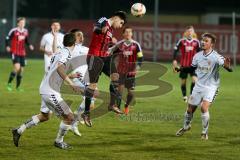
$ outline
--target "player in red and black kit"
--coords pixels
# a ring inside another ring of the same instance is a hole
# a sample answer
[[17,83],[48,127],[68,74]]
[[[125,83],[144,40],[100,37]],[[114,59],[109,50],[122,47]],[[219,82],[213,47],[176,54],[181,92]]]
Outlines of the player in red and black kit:
[[[127,115],[129,112],[129,106],[132,100],[134,95],[133,91],[135,88],[135,76],[138,69],[140,69],[143,60],[143,56],[142,51],[140,44],[132,39],[133,35],[133,31],[131,27],[125,27],[123,31],[123,37],[124,39],[120,41],[112,47],[110,49],[113,53],[115,57],[113,58],[116,59],[116,69],[118,74],[119,72],[119,91],[121,96],[125,86],[128,92],[124,109],[124,113]],[[121,103],[116,105],[120,108]]]
[[[177,53],[179,52],[181,53],[180,62],[181,67],[191,67],[192,60],[194,55],[199,51],[200,51],[200,42],[195,38],[193,37],[196,37],[193,26],[189,26],[187,27],[183,38],[179,40],[174,48],[173,67],[174,72],[176,72],[175,69],[177,66]],[[185,72],[181,71],[179,75],[179,76],[181,79],[181,89],[184,101],[187,102],[188,98],[187,99],[186,87],[186,83],[188,75],[189,73],[192,78],[191,88],[190,93],[191,93],[197,79],[195,72]]]
[[24,28],[26,23],[26,19],[22,17],[21,17],[17,19],[17,27],[10,30],[10,31],[7,37],[6,38],[6,48],[7,52],[10,52],[12,56],[13,67],[13,71],[10,74],[7,86],[8,91],[12,91],[12,87],[11,83],[15,77],[16,75],[16,88],[18,91],[22,91],[19,87],[21,83],[22,75],[25,64],[25,55],[26,57],[25,45],[28,45],[31,51],[32,50],[35,48],[29,43],[28,38],[28,30]]
[[[112,17],[108,19],[105,17],[98,19],[94,26],[92,39],[89,48],[87,59],[90,85],[86,88],[85,93],[86,98],[85,101],[85,110],[83,114],[81,115],[86,125],[90,127],[92,126],[92,123],[90,119],[90,106],[92,97],[97,86],[97,84],[99,77],[102,72],[107,75],[110,75],[111,81],[112,86],[114,91],[117,92],[118,85],[118,81],[119,75],[113,71],[115,70],[111,68],[110,67],[111,56],[109,53],[109,48],[112,43],[113,31],[115,29],[121,28],[126,22],[126,13],[122,11],[119,11],[114,13]],[[121,113],[121,111],[115,106],[109,106],[109,110],[112,110],[117,113]]]

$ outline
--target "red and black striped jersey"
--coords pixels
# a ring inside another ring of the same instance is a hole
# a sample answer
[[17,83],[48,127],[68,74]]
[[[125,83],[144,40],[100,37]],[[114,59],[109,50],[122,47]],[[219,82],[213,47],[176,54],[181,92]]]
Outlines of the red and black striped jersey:
[[11,49],[11,53],[15,55],[21,56],[25,56],[26,55],[25,46],[26,44],[29,45],[28,38],[28,30],[24,28],[25,29],[20,30],[19,28],[14,28],[12,29],[11,29],[7,37],[6,38],[6,46],[9,46]]
[[[110,46],[112,42],[112,38],[113,30],[109,23],[108,19],[105,17],[101,17],[103,18],[97,19],[99,20],[95,23],[93,33],[92,39],[90,44],[89,49],[88,55],[92,55],[100,57],[105,57],[109,56],[108,52],[109,44]],[[107,26],[108,29],[107,29],[106,33],[102,33],[102,28]]]
[[118,49],[115,49],[115,53],[118,57],[117,68],[118,73],[123,74],[135,75],[136,73],[136,69],[137,61],[139,57],[142,57],[142,51],[141,47],[139,43],[133,40],[125,40],[125,39],[120,41],[114,46]]
[[191,67],[192,60],[194,55],[199,51],[200,51],[200,42],[196,39],[192,39],[182,38],[184,39],[180,39],[174,48],[174,58],[175,60],[177,56],[177,52],[179,52],[181,53],[180,62],[181,66],[184,67]]

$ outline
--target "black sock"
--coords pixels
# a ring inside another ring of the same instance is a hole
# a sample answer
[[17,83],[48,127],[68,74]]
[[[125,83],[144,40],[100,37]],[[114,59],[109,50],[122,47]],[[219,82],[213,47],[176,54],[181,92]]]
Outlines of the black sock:
[[19,87],[21,83],[22,75],[17,74],[16,81],[16,88],[18,88]]
[[[111,106],[115,104],[116,104],[119,109],[121,105],[121,95],[118,89],[119,85],[119,82],[117,81],[111,81],[110,88],[110,92],[112,100],[110,100],[110,104]],[[111,104],[112,103],[114,104]]]
[[84,113],[89,114],[90,112],[90,108],[91,100],[93,96],[94,90],[93,90],[89,88],[88,87],[85,91],[85,109]]
[[16,72],[12,71],[9,76],[8,84],[10,84],[12,82],[16,75]]
[[110,106],[114,105],[115,103],[116,98],[115,100],[114,88],[112,84],[111,83],[109,87],[110,95]]
[[186,85],[181,85],[181,89],[183,97],[187,96],[186,95]]
[[118,90],[118,82],[117,84],[115,83],[116,84],[111,83],[109,88],[110,94],[110,106],[113,106],[115,103],[120,110],[121,102],[121,98],[122,100],[120,92]]
[[126,107],[130,104],[133,98],[133,93],[128,93],[127,96],[127,98],[125,106]]
[[191,86],[190,94],[192,94],[192,91],[195,85],[194,81],[193,83],[192,81]]

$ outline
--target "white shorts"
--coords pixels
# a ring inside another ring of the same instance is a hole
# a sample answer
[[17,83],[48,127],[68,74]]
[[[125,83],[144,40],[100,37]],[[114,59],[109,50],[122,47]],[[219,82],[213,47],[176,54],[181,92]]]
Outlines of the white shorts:
[[50,65],[51,60],[52,56],[47,56],[49,55],[44,54],[44,61],[45,67],[44,65],[45,71],[46,72],[47,72]]
[[210,89],[205,87],[201,87],[195,86],[193,89],[191,96],[189,98],[188,103],[195,106],[199,106],[203,100],[207,101],[211,103],[213,102],[217,95],[218,91],[218,89]]
[[70,108],[67,104],[61,97],[62,96],[51,94],[53,95],[41,95],[42,98],[41,107],[40,111],[44,113],[48,113],[52,111],[56,114],[56,115],[61,117],[62,116],[67,115],[72,112]]

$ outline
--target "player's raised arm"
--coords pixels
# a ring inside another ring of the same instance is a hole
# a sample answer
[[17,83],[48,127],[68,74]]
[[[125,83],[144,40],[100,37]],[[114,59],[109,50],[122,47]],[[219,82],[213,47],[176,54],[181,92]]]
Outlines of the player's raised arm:
[[99,19],[98,20],[95,24],[94,27],[94,32],[99,34],[103,33],[107,33],[106,32],[108,28],[108,26],[106,26],[107,20],[107,18],[105,17],[103,17]]

